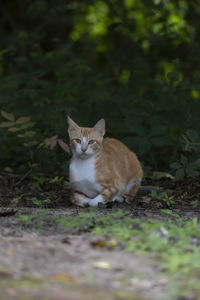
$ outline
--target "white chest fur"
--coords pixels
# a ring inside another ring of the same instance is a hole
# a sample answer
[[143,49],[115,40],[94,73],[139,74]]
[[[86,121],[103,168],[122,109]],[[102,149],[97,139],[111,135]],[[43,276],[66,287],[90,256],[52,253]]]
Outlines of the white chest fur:
[[72,158],[72,160],[70,166],[70,172],[74,181],[78,182],[79,181],[85,180],[85,179],[91,182],[96,182],[95,169],[95,157],[91,156],[93,157],[91,157],[87,159]]
[[96,181],[95,159],[95,156],[93,156],[87,159],[72,158],[70,165],[70,174],[75,185],[76,190],[83,193],[89,197],[90,198],[92,198],[96,196],[100,193],[101,189],[101,187]]

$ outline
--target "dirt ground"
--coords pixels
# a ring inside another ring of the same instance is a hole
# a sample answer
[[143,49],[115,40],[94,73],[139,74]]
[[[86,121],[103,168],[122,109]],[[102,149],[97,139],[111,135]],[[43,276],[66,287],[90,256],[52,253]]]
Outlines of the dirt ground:
[[[54,299],[58,300],[65,299],[69,300],[112,299],[120,300],[131,299],[160,299],[167,286],[168,279],[164,277],[159,265],[154,257],[140,256],[120,250],[111,250],[104,247],[94,247],[94,237],[86,230],[73,234],[60,227],[56,223],[48,221],[53,217],[72,216],[79,214],[80,209],[71,204],[69,200],[69,191],[64,181],[58,184],[41,184],[34,180],[27,179],[22,180],[18,175],[1,173],[0,178],[1,182],[0,191],[0,291],[4,299]],[[191,201],[200,199],[200,193],[199,178],[179,181],[166,180],[145,182],[144,184],[150,184],[162,186],[165,190],[170,189],[174,194],[176,201],[172,209],[185,219],[189,219],[195,216],[200,217],[198,202],[195,208]],[[130,210],[132,218],[155,218],[160,220],[167,219],[166,215],[162,214],[154,201],[146,195],[138,195],[133,204],[115,204],[105,207],[99,207],[98,213],[102,215],[121,209]],[[28,225],[20,221],[20,215],[33,214],[39,214],[45,210],[47,211],[47,221],[43,226],[38,228],[32,223]],[[38,207],[37,199],[43,199],[42,206]]]

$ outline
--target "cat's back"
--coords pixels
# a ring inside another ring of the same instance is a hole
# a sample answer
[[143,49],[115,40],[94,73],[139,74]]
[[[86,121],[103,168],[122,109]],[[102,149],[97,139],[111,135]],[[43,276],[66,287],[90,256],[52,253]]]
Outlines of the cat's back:
[[115,170],[115,169],[122,174],[127,174],[128,176],[132,176],[134,172],[135,173],[139,173],[138,172],[142,174],[142,169],[139,161],[135,153],[132,151],[124,144],[120,141],[114,138],[105,138],[102,143],[101,160],[101,162],[110,169]]
[[102,149],[105,154],[112,156],[121,154],[121,155],[125,154],[126,155],[135,155],[127,146],[117,139],[113,138],[105,138],[102,143]]

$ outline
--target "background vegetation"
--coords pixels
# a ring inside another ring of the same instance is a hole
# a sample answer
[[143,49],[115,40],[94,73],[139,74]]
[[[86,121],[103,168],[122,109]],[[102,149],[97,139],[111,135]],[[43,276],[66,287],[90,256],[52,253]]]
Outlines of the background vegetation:
[[[22,171],[29,166],[38,165],[41,170],[49,171],[66,170],[69,157],[58,147],[51,149],[37,147],[47,137],[58,135],[60,139],[67,141],[67,127],[66,118],[67,114],[84,126],[91,126],[100,118],[105,117],[107,124],[107,135],[119,138],[136,151],[147,171],[156,170],[169,170],[171,167],[178,177],[197,175],[200,169],[199,154],[200,137],[198,133],[200,129],[199,115],[200,107],[200,38],[200,10],[199,1],[191,0],[125,0],[69,1],[65,0],[51,1],[42,0],[24,1],[0,1],[0,33],[1,37],[0,60],[0,109],[13,115],[2,113],[0,142],[1,146],[1,167]],[[22,119],[26,115],[29,119]]]

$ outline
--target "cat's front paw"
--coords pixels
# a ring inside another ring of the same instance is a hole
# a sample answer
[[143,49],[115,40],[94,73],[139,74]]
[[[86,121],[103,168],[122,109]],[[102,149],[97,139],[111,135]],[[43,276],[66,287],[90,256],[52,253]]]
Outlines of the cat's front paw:
[[97,207],[99,203],[105,204],[105,201],[103,197],[101,196],[103,195],[98,195],[98,196],[90,200],[89,199],[88,205],[90,206]]
[[82,194],[77,193],[73,193],[71,200],[74,204],[78,206],[83,207],[87,205],[90,199],[91,198],[88,198]]

